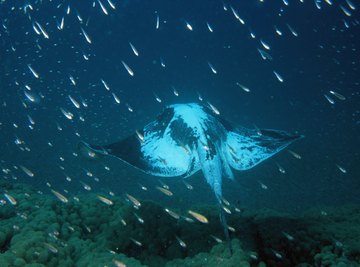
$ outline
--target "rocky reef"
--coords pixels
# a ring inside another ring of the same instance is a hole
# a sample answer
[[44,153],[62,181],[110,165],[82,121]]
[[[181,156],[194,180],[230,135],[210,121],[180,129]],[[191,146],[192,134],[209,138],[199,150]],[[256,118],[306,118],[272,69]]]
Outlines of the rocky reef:
[[229,244],[223,240],[223,231],[218,218],[218,208],[209,206],[191,208],[206,218],[209,223],[199,222],[186,211],[178,210],[169,210],[157,203],[139,200],[132,196],[111,196],[103,194],[87,194],[71,196],[65,192],[55,191],[51,194],[38,192],[27,186],[1,182],[2,190],[0,212],[0,266],[37,266],[97,266],[162,266],[166,267],[185,266],[238,266],[242,267],[289,266],[303,267],[308,266],[360,266],[360,206],[352,206],[315,208],[298,217],[269,210],[249,210],[224,204],[228,212],[228,219],[233,253],[230,253]]

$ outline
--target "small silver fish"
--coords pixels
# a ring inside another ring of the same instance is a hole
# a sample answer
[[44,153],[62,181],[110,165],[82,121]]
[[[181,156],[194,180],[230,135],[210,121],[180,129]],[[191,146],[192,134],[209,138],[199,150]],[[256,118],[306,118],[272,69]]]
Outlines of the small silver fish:
[[324,96],[329,103],[333,105],[335,104],[335,102],[332,98],[325,94],[324,95]]
[[192,190],[193,190],[193,186],[185,181],[186,180],[182,180],[187,189]]
[[173,211],[167,208],[164,209],[165,211],[166,212],[172,217],[175,219],[179,219],[180,217],[180,215],[179,215]]
[[57,27],[58,27],[59,30],[63,30],[64,28],[64,18],[63,16],[60,22]]
[[208,65],[213,73],[213,74],[217,74],[217,71],[214,67],[209,61],[208,64]]
[[30,91],[31,92],[29,92],[25,90],[24,93],[25,97],[31,102],[35,103],[37,100],[37,98],[34,93]]
[[125,104],[129,112],[133,112],[133,108],[127,103]]
[[216,115],[220,115],[220,111],[213,105],[209,102],[207,102],[207,103],[211,109]]
[[134,211],[134,214],[137,219],[139,223],[144,224],[144,220],[136,213]]
[[4,193],[4,195],[7,201],[12,205],[16,205],[17,203],[16,199],[12,196],[10,194]]
[[346,100],[345,96],[342,95],[334,91],[330,90],[329,92],[331,92],[329,93],[333,95],[340,100],[344,101],[345,100]]
[[336,163],[336,167],[343,173],[346,174],[347,172],[347,170],[341,166],[337,164]]
[[70,120],[72,120],[74,116],[73,113],[70,112],[63,108],[60,108],[60,110],[65,117]]
[[104,6],[100,0],[98,0],[98,2],[101,8],[102,12],[106,15],[108,15],[108,11],[107,10]]
[[143,134],[142,134],[137,130],[135,131],[137,136],[141,143],[144,142],[144,138]]
[[68,203],[68,200],[65,196],[58,192],[52,189],[51,190],[51,191],[58,199],[64,203]]
[[271,55],[267,52],[259,48],[257,49],[259,53],[263,60],[269,60],[271,61],[273,59]]
[[210,32],[212,33],[213,32],[213,28],[212,27],[209,23],[210,22],[206,22],[207,27]]
[[203,215],[197,212],[190,210],[188,210],[188,213],[191,215],[197,220],[202,223],[207,224],[209,222],[207,218]]
[[102,202],[107,205],[113,205],[113,202],[107,198],[103,197],[104,196],[97,195],[97,198]]
[[268,42],[267,44],[264,40],[260,39],[260,42],[262,45],[266,50],[270,50],[270,45],[269,47]]
[[224,241],[219,238],[213,235],[209,235],[218,243],[224,243],[222,242]]
[[185,242],[176,235],[175,234],[175,238],[176,238],[178,242],[181,247],[186,248],[187,247]]
[[115,93],[112,93],[112,95],[114,99],[117,104],[120,104],[120,100]]
[[130,42],[129,43],[129,44],[133,52],[136,56],[139,56],[138,50],[136,49],[134,45]]
[[41,33],[40,28],[39,30],[34,22],[32,25],[32,26],[36,34],[40,35]]
[[298,36],[298,33],[288,24],[286,24],[286,25],[292,34],[293,35],[296,37]]
[[236,86],[237,84],[240,88],[246,92],[250,92],[250,89],[247,87],[237,82],[236,81]]
[[38,79],[39,77],[39,75],[33,68],[29,63],[27,66],[32,74],[33,74],[34,77]]
[[79,109],[80,108],[80,104],[70,95],[68,95],[68,97],[73,105],[77,108]]
[[44,243],[45,247],[51,252],[55,254],[59,253],[58,252],[58,249],[53,245],[49,243]]
[[81,26],[81,30],[83,35],[88,43],[91,44],[92,42],[90,37],[89,36]]
[[280,173],[285,174],[286,172],[286,171],[280,164],[276,163],[277,166]]
[[48,34],[42,26],[36,21],[35,22],[36,26],[37,25],[41,32],[43,36],[47,39],[49,39],[49,35]]
[[226,213],[231,214],[233,213],[231,211],[227,206],[223,205],[222,205],[222,208]]
[[186,25],[186,28],[191,31],[193,31],[193,27],[192,26],[189,22],[185,21]]
[[179,94],[175,87],[172,87],[173,91],[173,93],[175,96],[179,96]]
[[303,158],[297,153],[289,149],[287,150],[294,158],[299,159]]
[[92,188],[87,184],[81,181],[80,182],[81,184],[85,190],[90,191],[91,191]]
[[159,15],[157,15],[156,20],[156,28],[158,31],[160,24],[160,22]]
[[34,173],[30,170],[24,166],[23,165],[19,165],[20,169],[26,174],[30,177],[34,177]]
[[115,265],[117,267],[127,267],[126,264],[125,264],[122,262],[118,260],[114,259],[112,259],[112,261]]
[[280,36],[282,35],[282,33],[276,25],[274,25],[274,28],[277,34]]
[[136,199],[136,198],[131,195],[126,193],[127,194],[125,194],[128,199],[134,204],[134,206],[140,207],[141,205],[140,201]]
[[110,88],[106,82],[102,79],[101,80],[101,81],[106,90],[108,90],[109,92]]
[[170,190],[166,189],[167,188],[157,186],[156,189],[157,189],[164,194],[168,196],[172,196],[173,194]]
[[123,61],[121,61],[124,67],[130,76],[134,76],[134,73],[132,69]]
[[130,237],[130,240],[135,244],[140,247],[142,247],[142,243],[139,241],[135,239]]
[[108,3],[111,8],[115,10],[116,8],[116,7],[112,1],[111,0],[107,0]]
[[350,11],[342,5],[339,5],[341,9],[346,16],[351,17],[352,15]]
[[276,77],[278,80],[278,81],[282,83],[283,81],[284,83],[284,80],[280,74],[274,70],[273,72]]
[[269,187],[260,181],[257,182],[260,184],[260,185],[262,189],[267,190],[268,188]]
[[284,231],[282,231],[282,233],[289,241],[293,241],[294,239],[294,237],[288,233]]
[[350,9],[355,10],[356,8],[356,6],[349,0],[345,0]]

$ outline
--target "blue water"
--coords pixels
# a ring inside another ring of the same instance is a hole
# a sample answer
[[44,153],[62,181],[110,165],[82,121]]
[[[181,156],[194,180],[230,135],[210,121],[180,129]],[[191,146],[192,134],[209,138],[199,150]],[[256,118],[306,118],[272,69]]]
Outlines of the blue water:
[[[159,184],[159,179],[141,173],[112,158],[91,163],[77,155],[77,142],[82,140],[97,144],[104,144],[122,139],[152,120],[169,103],[200,102],[198,94],[219,109],[223,117],[236,124],[248,127],[281,129],[306,135],[303,139],[289,148],[302,156],[300,161],[285,151],[247,172],[237,172],[235,181],[224,181],[224,197],[243,207],[266,207],[296,213],[313,206],[359,203],[360,183],[360,137],[359,49],[359,9],[352,10],[344,0],[331,4],[319,0],[320,9],[311,1],[289,1],[288,7],[281,1],[158,1],[114,1],[115,11],[103,0],[108,16],[103,13],[98,2],[84,1],[70,2],[70,15],[66,14],[68,1],[3,1],[0,5],[1,68],[0,79],[0,129],[2,178],[17,183],[27,183],[46,193],[50,192],[47,182],[59,191],[66,189],[73,194],[85,191],[81,182],[90,185],[95,192],[113,192],[120,195],[126,192],[172,205],[187,205],[195,203],[215,203],[215,199],[200,173],[187,180],[195,189],[189,192],[178,178],[160,179],[171,186],[175,198],[169,199],[156,192],[145,192],[140,189],[139,183],[152,189]],[[50,39],[37,34],[32,27],[36,20],[45,29]],[[25,85],[29,85],[39,101],[32,102],[24,95]],[[269,52],[273,60],[262,60],[257,48]],[[34,173],[34,177],[28,177],[20,168],[21,164]],[[134,76],[129,75],[120,61],[126,62],[134,72]],[[61,107],[74,115],[72,120],[67,119],[61,112]],[[81,108],[77,109],[69,100],[68,94],[80,103]],[[331,94],[330,89],[346,97],[343,101]],[[27,67],[29,63],[40,77],[36,79]],[[244,26],[232,13],[231,6],[244,21]],[[92,43],[87,43],[80,27],[88,33]],[[130,41],[140,53],[138,57],[131,51]],[[64,30],[57,29],[57,25],[64,16]],[[243,84],[251,90],[248,94],[235,83]],[[274,75],[274,70],[281,75],[284,81],[280,83]],[[28,115],[36,122],[30,130]],[[275,33],[274,24],[282,31],[281,37]],[[352,15],[345,15],[339,6],[345,7]],[[270,45],[270,51],[263,47],[260,39]],[[121,100],[120,105],[115,102],[112,92]],[[216,68],[216,75],[211,70],[208,61]],[[108,84],[110,91],[106,90],[100,79]],[[335,104],[329,103],[324,94],[334,100]],[[213,33],[208,30],[206,21],[213,27]],[[295,30],[298,36],[292,34],[287,24]],[[157,16],[159,16],[159,29],[155,29]],[[285,174],[278,171],[279,165],[286,170]],[[191,24],[193,30],[186,29],[186,22]],[[14,142],[17,138],[25,143],[19,145]],[[81,98],[87,103],[87,108],[81,105]],[[71,84],[70,75],[75,79],[76,85]],[[173,87],[180,95],[175,97]],[[342,172],[337,164],[347,171]],[[261,183],[268,187],[264,190]]]

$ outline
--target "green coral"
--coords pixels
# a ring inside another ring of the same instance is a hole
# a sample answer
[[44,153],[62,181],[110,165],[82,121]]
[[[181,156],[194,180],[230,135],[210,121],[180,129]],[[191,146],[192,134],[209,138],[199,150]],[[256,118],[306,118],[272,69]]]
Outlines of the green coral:
[[323,248],[322,248],[320,253],[317,253],[314,258],[316,266],[329,267],[345,267],[354,266],[354,264],[343,255],[339,254],[333,246],[327,246]]
[[[183,218],[177,220],[168,215],[162,206],[154,202],[144,201],[139,209],[134,209],[131,204],[118,197],[110,197],[114,205],[107,205],[99,201],[96,194],[79,195],[80,202],[68,196],[68,203],[63,203],[51,195],[41,195],[25,186],[4,184],[2,188],[17,200],[17,205],[6,204],[0,208],[0,266],[22,267],[37,266],[90,266],[102,266],[115,267],[116,260],[128,266],[162,266],[166,267],[185,266],[196,266],[285,267],[290,266],[302,267],[317,266],[332,267],[353,266],[360,261],[360,227],[360,209],[356,206],[348,206],[332,208],[313,209],[298,217],[266,209],[258,210],[243,210],[227,216],[229,225],[236,230],[230,234],[234,254],[230,253],[227,242],[217,243],[211,236],[223,237],[223,230],[218,218],[218,210],[212,206],[191,207],[208,218],[208,225],[197,222],[190,223]],[[188,215],[185,211],[175,210],[181,215]],[[186,245],[181,246],[177,238],[181,238]],[[135,239],[142,243],[136,245]]]
[[233,252],[231,255],[227,244],[223,243],[216,245],[211,249],[210,253],[199,253],[193,257],[189,257],[184,259],[179,259],[168,262],[164,267],[178,267],[182,266],[187,267],[204,267],[202,266],[213,267],[223,266],[232,267],[250,267],[249,258],[246,252],[242,250],[240,241],[238,239],[234,239],[231,241]]

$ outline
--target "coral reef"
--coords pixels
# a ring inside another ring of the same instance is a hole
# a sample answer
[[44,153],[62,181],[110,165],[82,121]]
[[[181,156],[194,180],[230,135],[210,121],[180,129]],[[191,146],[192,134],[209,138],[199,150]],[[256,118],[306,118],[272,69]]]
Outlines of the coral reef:
[[246,252],[242,250],[240,242],[238,239],[233,239],[231,240],[233,250],[233,254],[230,254],[230,250],[229,250],[227,245],[223,243],[214,246],[211,251],[206,253],[202,252],[197,254],[193,257],[189,257],[185,259],[179,259],[168,262],[164,267],[178,267],[182,266],[187,267],[196,267],[205,266],[214,267],[218,266],[237,267],[250,267],[249,256]]
[[360,227],[360,206],[348,206],[333,208],[324,207],[310,210],[298,217],[269,210],[256,210],[236,209],[229,204],[228,208],[233,213],[228,216],[233,252],[231,255],[228,242],[222,241],[223,231],[218,219],[218,209],[211,206],[191,207],[208,218],[209,223],[200,223],[193,219],[184,211],[175,210],[170,213],[157,203],[142,200],[141,206],[136,206],[128,198],[111,196],[102,198],[97,194],[87,194],[71,197],[67,194],[59,191],[61,197],[34,191],[29,186],[1,183],[3,193],[1,197],[0,218],[0,266],[95,266],[162,266],[166,267],[185,266],[238,266],[242,267],[291,266],[303,267],[308,266],[340,267],[345,266],[359,266],[360,258]]

